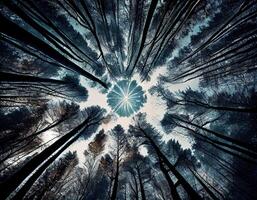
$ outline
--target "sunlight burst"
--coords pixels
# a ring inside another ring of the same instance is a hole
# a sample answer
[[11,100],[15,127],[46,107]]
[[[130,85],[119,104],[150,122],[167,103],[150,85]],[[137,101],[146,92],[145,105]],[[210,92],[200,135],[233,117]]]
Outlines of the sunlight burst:
[[117,83],[108,94],[107,96],[108,100],[107,101],[109,105],[112,109],[115,112],[120,116],[124,117],[128,117],[132,114],[137,112],[143,105],[146,101],[146,97],[143,90],[141,86],[139,86],[135,80],[131,81],[127,80],[122,80],[117,82]]

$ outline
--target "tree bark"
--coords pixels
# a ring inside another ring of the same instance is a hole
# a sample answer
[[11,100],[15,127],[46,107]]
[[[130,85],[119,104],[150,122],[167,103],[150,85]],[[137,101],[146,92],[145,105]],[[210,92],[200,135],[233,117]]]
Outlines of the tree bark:
[[191,200],[201,200],[202,198],[192,187],[180,173],[170,162],[166,156],[162,153],[160,149],[155,143],[152,139],[152,138],[148,136],[146,132],[141,128],[140,129],[145,137],[147,138],[154,149],[156,153],[161,160],[166,164],[169,169],[175,176],[178,180],[187,193]]
[[176,187],[171,178],[168,172],[163,164],[161,160],[159,161],[160,167],[160,168],[162,172],[164,175],[164,176],[168,183],[170,190],[171,195],[173,200],[181,200],[181,199],[176,189]]
[[107,84],[105,83],[88,72],[84,70],[61,54],[53,48],[32,34],[26,31],[22,28],[18,26],[18,25],[7,19],[1,14],[0,15],[0,22],[1,20],[0,32],[5,34],[20,41],[25,43],[47,55],[65,66],[66,67],[73,71],[74,71],[83,76],[102,85],[103,87],[107,88]]
[[[90,122],[90,120],[88,117],[84,122],[79,125],[71,131],[55,142],[50,146],[45,149],[40,153],[34,157],[27,163],[22,167],[15,173],[4,182],[0,183],[0,189],[1,187],[0,195],[3,199],[7,198],[32,172],[46,160],[57,150],[64,145],[67,141],[71,139],[74,143],[75,139],[74,141],[72,138],[74,135],[76,139],[82,134],[81,132],[78,134],[76,134]],[[35,177],[40,175],[39,171],[34,174],[33,175],[32,179],[36,180]],[[43,164],[43,166],[47,167],[48,165]],[[46,161],[46,163],[51,163],[50,161]],[[34,183],[34,180],[33,183],[31,181],[30,185]],[[26,190],[28,189],[27,187]]]
[[117,170],[115,174],[114,183],[111,196],[111,200],[116,200],[117,193],[118,189],[118,183],[119,179],[118,181],[119,177],[119,167],[117,163],[117,167],[116,170]]
[[141,196],[142,200],[146,200],[146,197],[143,183],[142,178],[141,176],[139,167],[136,168],[137,172],[140,186]]
[[183,119],[173,116],[173,118],[179,121],[187,124],[209,133],[217,137],[232,143],[237,145],[242,148],[244,148],[250,150],[249,152],[250,156],[251,154],[255,159],[257,155],[256,153],[256,149],[255,149],[248,144],[244,142],[238,140],[227,136],[221,133],[217,132],[214,131],[203,127],[192,122],[187,121]]
[[211,198],[215,200],[219,200],[219,198],[209,189],[207,185],[205,185],[205,183],[200,179],[202,178],[198,177],[198,173],[197,175],[195,171],[194,171],[189,167],[188,166],[189,169],[197,180],[209,195]]

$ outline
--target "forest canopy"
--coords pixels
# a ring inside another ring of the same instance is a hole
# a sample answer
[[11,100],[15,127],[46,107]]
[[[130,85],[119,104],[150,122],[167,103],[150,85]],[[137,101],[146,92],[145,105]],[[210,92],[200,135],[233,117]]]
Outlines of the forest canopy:
[[257,19],[257,0],[71,0],[0,0],[0,199],[17,200],[58,200],[201,200],[257,200]]

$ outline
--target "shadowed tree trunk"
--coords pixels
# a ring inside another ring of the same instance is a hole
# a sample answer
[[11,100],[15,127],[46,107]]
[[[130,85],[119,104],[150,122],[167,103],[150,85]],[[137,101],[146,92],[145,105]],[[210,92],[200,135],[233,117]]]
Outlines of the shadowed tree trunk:
[[[150,24],[152,20],[153,15],[158,2],[158,0],[152,0],[150,5],[146,20],[143,31],[138,52],[134,62],[133,61],[133,66],[131,70],[130,74],[131,76],[136,66],[142,52],[145,44],[145,42]],[[126,70],[128,70],[130,66],[128,66]]]
[[89,126],[95,124],[99,122],[97,122],[95,123],[88,125],[86,125],[82,130],[81,129],[79,134],[78,134],[69,141],[62,147],[42,165],[37,169],[36,168],[36,172],[30,177],[29,178],[24,185],[22,185],[21,189],[18,191],[12,199],[15,200],[19,200],[21,196],[23,198],[30,189],[34,183],[45,170],[58,156],[72,144],[78,139]]
[[209,133],[215,136],[224,140],[232,143],[239,146],[240,148],[244,148],[248,150],[251,150],[246,152],[246,150],[241,149],[242,152],[247,153],[249,154],[247,155],[254,157],[252,158],[257,158],[256,149],[254,148],[250,145],[246,143],[236,139],[230,137],[225,135],[225,134],[220,133],[203,127],[199,125],[189,121],[187,121],[181,118],[175,116],[171,116],[175,119],[179,121],[187,124],[204,131]]
[[162,162],[166,164],[169,169],[174,175],[178,180],[187,193],[191,200],[199,200],[203,198],[192,188],[192,187],[180,173],[170,162],[166,156],[162,153],[160,149],[156,144],[151,137],[149,137],[145,131],[141,128],[140,129],[140,130],[148,141],[149,141],[151,145],[155,151],[157,155],[162,161]]
[[144,187],[143,182],[141,176],[139,167],[136,168],[137,172],[140,186],[141,196],[142,200],[146,200],[145,190]]
[[[135,171],[130,172],[133,178],[134,184],[133,186],[131,182],[130,181],[130,186],[134,193],[135,197],[136,200],[139,200],[139,195],[138,184],[135,173],[134,172]],[[135,185],[135,190],[134,188]]]
[[191,171],[194,176],[198,181],[201,185],[206,191],[212,199],[216,200],[220,200],[219,199],[209,188],[201,179],[201,178],[197,176],[199,175],[195,173],[197,172],[193,171],[190,167],[188,167],[190,171]]
[[24,42],[29,45],[38,50],[62,64],[67,68],[78,73],[83,76],[102,85],[103,87],[107,88],[107,87],[106,83],[105,83],[91,74],[84,70],[61,54],[52,47],[47,44],[32,34],[26,31],[22,28],[18,26],[18,25],[7,19],[0,13],[0,22],[1,20],[0,32],[5,34],[22,42]]
[[164,165],[160,159],[159,157],[160,162],[159,160],[159,162],[160,168],[162,172],[163,173],[165,178],[168,183],[170,190],[171,195],[174,200],[181,200],[181,199],[176,189],[176,187],[171,178],[167,170]]
[[[17,139],[14,143],[14,145],[18,145],[17,146],[22,142],[26,141],[26,145],[27,145],[33,141],[35,137],[53,128],[57,126],[68,119],[70,117],[72,116],[69,116],[65,117],[67,116],[64,117],[59,120],[55,122],[54,122],[48,126],[39,131],[36,132],[24,138]],[[4,162],[6,160],[15,153],[19,151],[25,147],[23,146],[22,146],[16,150],[11,152],[12,153],[7,155],[7,156],[0,160],[0,163]],[[3,170],[2,168],[1,170]]]
[[118,185],[119,179],[118,181],[119,177],[119,167],[117,163],[116,171],[117,170],[115,174],[113,187],[111,195],[111,200],[115,200],[117,195],[118,189]]
[[[94,117],[91,116],[84,120],[84,122],[79,125],[71,131],[55,142],[50,146],[45,149],[40,153],[34,157],[27,163],[15,173],[4,182],[0,183],[1,190],[0,193],[1,198],[5,199],[6,198],[28,177],[31,173],[47,159],[57,150],[65,144],[66,148],[62,149],[64,150],[78,138],[84,132],[80,130],[90,125],[90,122],[94,120]],[[28,184],[23,186],[23,188],[20,193],[25,194],[27,190],[31,187],[26,185],[32,185],[37,178],[41,173],[41,171],[38,171],[29,179]],[[41,169],[45,168],[49,165],[44,163],[43,165],[44,167],[39,169]],[[49,160],[45,162],[47,163],[51,163]]]
[[237,17],[252,6],[255,3],[248,5],[250,1],[244,1],[240,6],[237,12],[228,19],[224,24],[220,26],[220,28],[216,31],[201,45],[187,56],[181,60],[179,64],[180,64],[187,60],[196,54],[203,49],[209,46],[217,37],[221,37],[224,33],[226,27]]
[[45,83],[60,84],[69,84],[69,82],[62,80],[58,80],[54,79],[44,78],[32,76],[16,74],[12,73],[0,72],[0,82],[33,82],[37,83],[41,82]]

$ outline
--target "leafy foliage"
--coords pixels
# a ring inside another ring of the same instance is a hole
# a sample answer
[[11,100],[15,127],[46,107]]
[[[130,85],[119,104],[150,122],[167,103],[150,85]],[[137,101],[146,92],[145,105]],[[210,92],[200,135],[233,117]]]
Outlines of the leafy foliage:
[[257,141],[257,97],[256,79],[257,47],[257,5],[255,0],[181,0],[177,1],[171,0],[160,1],[156,0],[75,0],[25,0],[2,0],[0,6],[0,199],[70,199],[74,200],[91,199],[97,200],[110,199],[152,200],[161,199],[187,200],[214,199],[248,200],[257,199],[256,187]]

